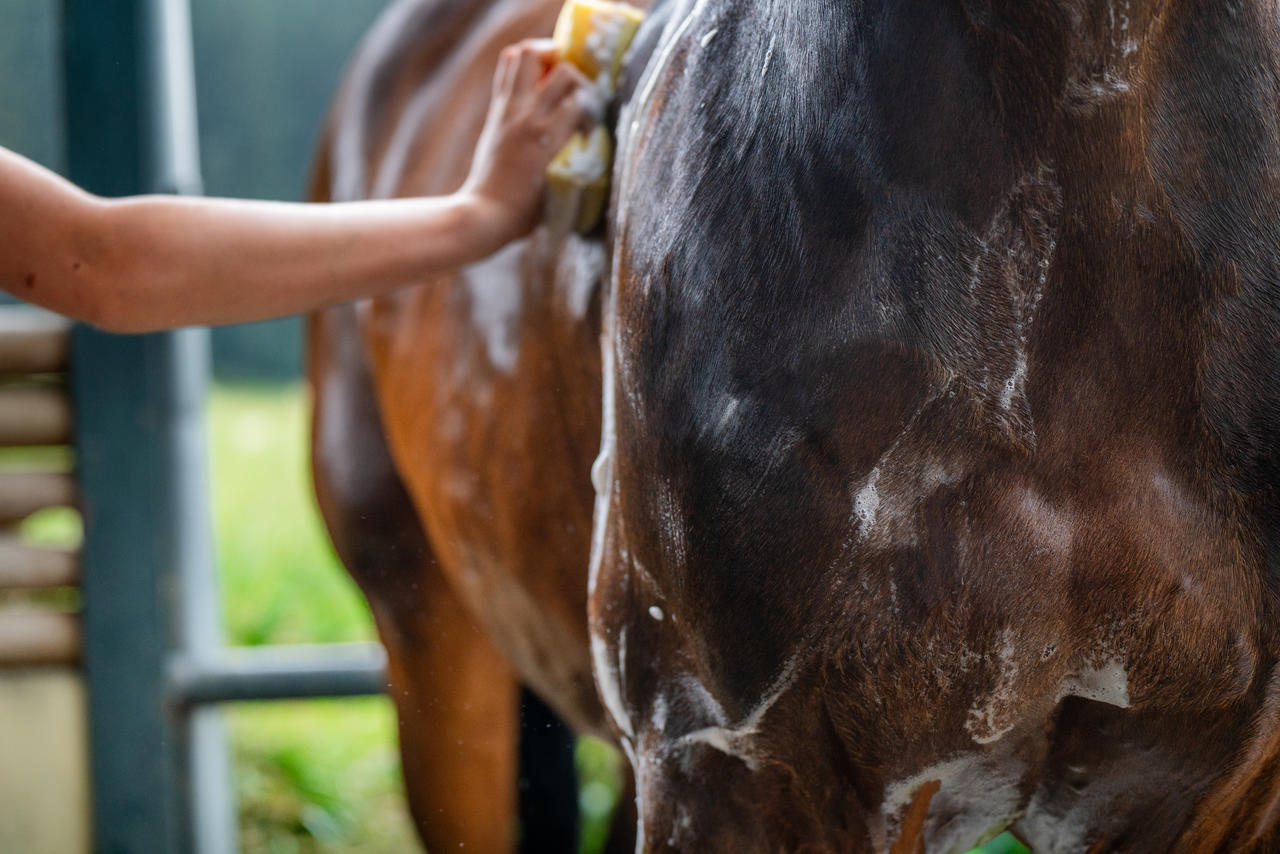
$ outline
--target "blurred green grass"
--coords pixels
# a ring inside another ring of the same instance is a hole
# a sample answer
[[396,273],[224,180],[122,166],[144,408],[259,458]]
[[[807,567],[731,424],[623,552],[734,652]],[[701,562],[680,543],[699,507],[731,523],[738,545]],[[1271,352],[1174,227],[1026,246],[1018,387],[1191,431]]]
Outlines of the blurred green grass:
[[[253,387],[217,385],[211,393],[208,412],[218,569],[227,642],[236,645],[362,641],[376,638],[369,609],[331,549],[314,504],[310,486],[307,393],[302,385]],[[404,804],[392,705],[384,697],[352,700],[237,705],[228,708],[243,852],[272,854],[385,854],[420,850]],[[582,854],[601,850],[621,778],[621,760],[612,748],[593,739],[581,739],[576,752],[584,817]],[[48,520],[44,527],[66,524],[65,520]]]
[[310,485],[306,391],[300,386],[252,388],[215,386],[210,398],[209,419],[217,555],[227,641],[238,645],[375,640],[372,618],[357,589],[334,555],[315,507]]
[[[374,640],[372,616],[328,543],[310,491],[306,394],[302,385],[255,387],[214,386],[208,408],[214,519],[223,618],[229,645],[257,645]],[[231,738],[242,850],[251,854],[317,854],[324,852],[383,854],[420,850],[404,804],[393,707],[385,697],[234,705],[226,710]]]
[[[210,396],[209,415],[215,527],[223,611],[228,643],[239,645],[359,641],[376,639],[372,619],[358,591],[334,555],[316,511],[310,487],[306,390],[301,385],[256,387],[216,385]],[[236,705],[228,708],[243,851],[247,854],[387,854],[420,851],[404,802],[393,709],[388,699],[378,698]],[[622,762],[614,749],[593,739],[581,739],[576,753],[584,818],[581,854],[593,854],[601,849],[622,776]],[[33,524],[32,535],[59,542],[75,534],[76,519],[55,515]],[[975,854],[1030,854],[1007,834],[977,850]]]

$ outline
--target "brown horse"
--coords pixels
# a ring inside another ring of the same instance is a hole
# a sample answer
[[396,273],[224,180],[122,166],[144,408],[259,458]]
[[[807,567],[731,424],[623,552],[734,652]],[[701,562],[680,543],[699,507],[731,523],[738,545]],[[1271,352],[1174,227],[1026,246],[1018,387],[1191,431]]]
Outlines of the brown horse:
[[[527,685],[577,731],[611,737],[592,682],[587,641],[586,605],[593,494],[589,474],[600,436],[599,294],[605,254],[600,238],[556,239],[541,231],[455,278],[363,304],[322,312],[312,321],[310,374],[314,393],[313,456],[318,501],[337,550],[368,598],[389,655],[391,690],[399,715],[403,764],[412,813],[429,851],[509,852],[515,840],[519,684]],[[316,200],[442,194],[461,186],[484,119],[498,52],[521,38],[550,35],[561,0],[403,0],[388,9],[366,38],[348,70],[320,148],[313,195]],[[635,820],[627,797],[619,813],[616,845],[628,850]]]
[[957,852],[1009,826],[1038,852],[1280,852],[1280,211],[1280,19],[1272,0],[671,0],[659,42],[620,120],[610,291],[605,300],[605,426],[591,599],[595,676],[636,770],[643,852]]
[[[1280,849],[1279,577],[1280,331],[1280,33],[1271,3],[1260,0],[670,0],[654,9],[623,91],[608,260],[599,242],[536,237],[443,287],[319,319],[317,444],[323,501],[342,553],[372,596],[393,661],[415,808],[429,840],[437,814],[470,829],[512,773],[514,670],[581,729],[603,725],[587,675],[580,574],[592,517],[584,474],[603,423],[589,601],[591,659],[610,720],[636,771],[642,851],[954,852],[1008,826],[1040,851],[1272,851]],[[551,4],[463,2],[400,6],[353,67],[326,150],[334,196],[446,191],[462,179],[499,43],[549,26]],[[481,744],[475,716],[488,715],[496,735]],[[465,764],[449,740],[455,731],[473,751]],[[610,284],[601,309],[596,287],[606,265]],[[509,822],[481,844],[505,845]]]

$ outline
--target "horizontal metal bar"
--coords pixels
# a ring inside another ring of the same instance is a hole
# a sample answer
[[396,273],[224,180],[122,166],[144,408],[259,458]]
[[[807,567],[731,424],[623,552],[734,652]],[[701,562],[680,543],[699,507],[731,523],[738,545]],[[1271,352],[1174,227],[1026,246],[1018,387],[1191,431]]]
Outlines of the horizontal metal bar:
[[71,442],[72,430],[72,412],[67,394],[60,389],[48,388],[7,388],[0,391],[0,447],[20,446],[63,445]]
[[76,503],[77,491],[75,480],[71,474],[59,472],[17,472],[0,474],[0,522],[6,523],[20,521],[41,510],[52,507],[72,506]]
[[194,705],[242,701],[373,695],[386,692],[386,653],[378,643],[330,644],[229,649],[215,660],[200,660],[184,657],[176,659],[170,671],[170,696],[177,704]]
[[78,661],[80,649],[80,630],[78,618],[71,614],[25,610],[8,609],[0,611],[0,668],[25,666],[70,664]]
[[0,590],[33,590],[75,586],[79,581],[79,555],[75,550],[37,547],[28,544],[12,534],[0,534]]

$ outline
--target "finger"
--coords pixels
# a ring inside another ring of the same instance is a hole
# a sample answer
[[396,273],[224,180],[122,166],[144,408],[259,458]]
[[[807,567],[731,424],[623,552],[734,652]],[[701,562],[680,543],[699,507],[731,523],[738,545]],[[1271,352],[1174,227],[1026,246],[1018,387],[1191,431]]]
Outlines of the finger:
[[536,39],[526,39],[518,44],[535,53],[547,68],[553,65],[559,60],[559,54],[553,40],[549,38],[540,38]]
[[536,97],[535,106],[540,112],[552,109],[566,97],[581,89],[591,85],[586,77],[573,65],[561,62],[557,64],[541,83]]
[[515,46],[509,46],[501,51],[494,77],[493,92],[495,98],[500,95],[509,92],[513,83],[519,56],[519,52]]
[[547,115],[544,137],[550,143],[548,147],[553,151],[559,151],[575,132],[582,129],[584,114],[578,99],[569,94]]
[[539,52],[524,42],[517,46],[518,52],[518,57],[512,94],[518,94],[532,91],[543,73],[545,65]]

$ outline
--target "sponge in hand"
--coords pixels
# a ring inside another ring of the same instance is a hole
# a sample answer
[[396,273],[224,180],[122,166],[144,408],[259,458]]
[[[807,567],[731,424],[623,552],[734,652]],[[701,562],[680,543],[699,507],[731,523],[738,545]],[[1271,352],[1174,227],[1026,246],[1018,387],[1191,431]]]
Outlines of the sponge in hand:
[[548,194],[547,226],[560,234],[572,230],[587,234],[597,225],[603,213],[608,193],[612,159],[612,142],[609,132],[602,126],[596,126],[588,136],[577,132],[552,161],[547,170]]
[[574,64],[609,96],[613,95],[626,51],[644,18],[642,11],[628,4],[603,0],[568,0],[559,15],[552,40],[561,58]]
[[[613,98],[625,54],[644,17],[644,13],[628,4],[601,0],[567,0],[558,19],[553,38],[559,57],[575,65],[594,82],[604,99]],[[598,125],[590,134],[576,134],[554,159],[547,170],[548,190],[547,223],[553,230],[589,232],[597,225],[603,213],[608,194],[609,177],[612,170],[613,143],[608,130]]]

